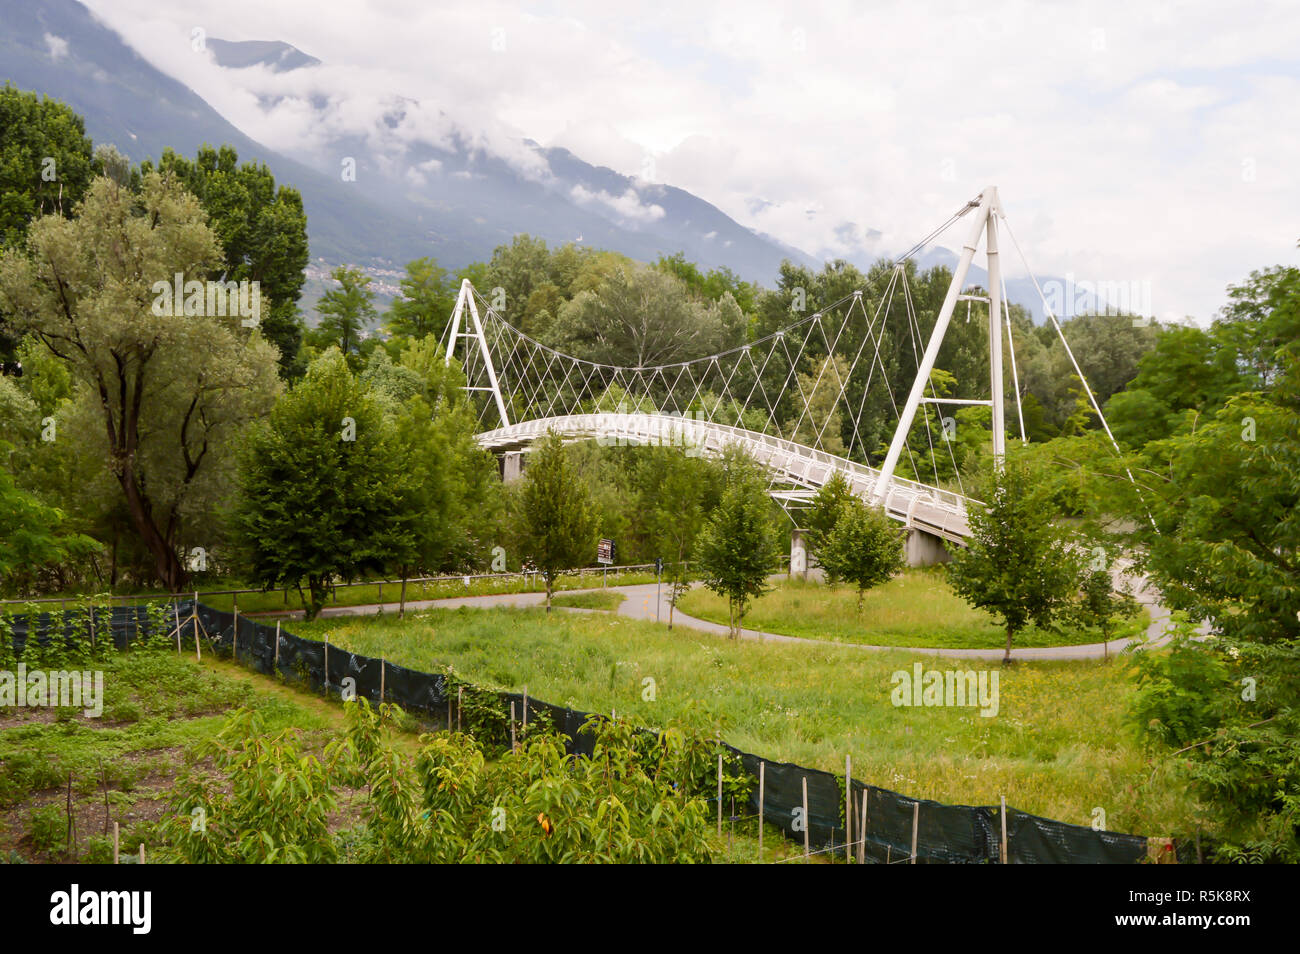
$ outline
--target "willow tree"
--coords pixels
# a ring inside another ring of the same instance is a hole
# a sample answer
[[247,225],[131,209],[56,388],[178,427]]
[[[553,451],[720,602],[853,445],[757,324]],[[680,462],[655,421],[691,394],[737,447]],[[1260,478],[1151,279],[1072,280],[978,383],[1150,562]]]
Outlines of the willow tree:
[[242,327],[240,317],[208,315],[205,296],[187,297],[187,308],[163,306],[154,284],[199,281],[221,265],[222,251],[199,202],[173,179],[149,172],[138,195],[105,177],[95,179],[72,219],[47,215],[31,224],[25,250],[9,250],[0,260],[0,305],[19,334],[31,333],[71,370],[79,401],[99,420],[99,436],[77,451],[88,477],[106,466],[120,490],[132,525],[152,558],[158,579],[175,592],[188,582],[188,568],[177,547],[188,521],[188,538],[202,544],[205,524],[231,484],[234,461],[230,446],[244,424],[262,415],[278,391],[277,352],[255,329]]

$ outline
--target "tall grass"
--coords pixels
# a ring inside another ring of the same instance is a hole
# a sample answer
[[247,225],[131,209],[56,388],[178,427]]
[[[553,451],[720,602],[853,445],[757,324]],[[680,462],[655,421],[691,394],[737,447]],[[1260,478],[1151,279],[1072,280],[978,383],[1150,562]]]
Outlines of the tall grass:
[[605,615],[546,614],[538,609],[425,610],[402,621],[393,617],[333,619],[294,625],[293,632],[318,639],[328,632],[331,643],[427,672],[452,667],[460,676],[481,685],[527,691],[538,699],[591,711],[612,710],[653,726],[679,719],[764,757],[842,773],[846,754],[853,756],[854,776],[905,794],[960,804],[996,804],[1002,794],[1013,807],[1077,824],[1092,824],[1096,807],[1105,810],[1107,828],[1159,836],[1179,828],[1191,810],[1184,792],[1166,782],[1166,763],[1151,763],[1127,731],[1123,717],[1133,685],[1127,661],[1019,663],[1010,667],[923,657],[925,668],[989,669],[1000,674],[998,715],[984,718],[975,708],[904,708],[891,704],[892,673],[909,670],[919,657],[903,652],[870,652],[832,645],[735,642],[695,631]]
[[[743,621],[746,628],[801,637],[873,645],[921,648],[962,648],[1001,649],[1005,643],[1005,632],[990,614],[969,605],[950,588],[942,568],[909,569],[885,584],[866,592],[860,615],[854,587],[793,579],[781,582],[770,592],[752,602]],[[1043,631],[1032,625],[1017,636],[1015,646],[1028,647],[1075,645],[1102,641],[1098,632],[1074,627]],[[678,608],[686,614],[726,625],[729,610],[726,600],[697,584],[679,601]]]

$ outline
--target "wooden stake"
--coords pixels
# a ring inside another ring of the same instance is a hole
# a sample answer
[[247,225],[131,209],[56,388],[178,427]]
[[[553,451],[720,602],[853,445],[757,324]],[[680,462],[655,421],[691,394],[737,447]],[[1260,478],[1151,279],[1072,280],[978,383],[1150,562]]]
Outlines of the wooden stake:
[[919,801],[914,801],[914,805],[912,829],[911,851],[909,864],[916,864],[919,821]]
[[526,683],[523,687],[522,712],[522,733],[526,735],[527,727],[528,705],[528,691]]
[[717,767],[717,789],[718,793],[717,804],[717,824],[719,838],[722,833],[722,809],[723,787],[723,756],[719,752]]
[[515,704],[512,700],[510,708],[510,721],[511,743],[511,749],[512,753],[516,751],[515,722]]
[[68,781],[66,806],[67,826],[65,850],[65,855],[70,857],[74,833],[74,821],[72,809],[72,784],[73,778],[71,769],[68,774]]
[[110,810],[108,794],[106,771],[104,767],[102,759],[100,761],[104,797],[105,811],[104,834],[107,835],[109,831],[110,815]]
[[[181,642],[181,624],[179,618],[178,604],[174,602],[173,606],[176,625],[176,638],[178,655],[182,652]],[[93,608],[92,610],[92,648],[93,646]]]
[[145,864],[145,847],[142,841],[139,847],[139,861],[138,863],[142,865]]
[[858,858],[860,864],[865,864],[865,853],[867,826],[868,796],[868,791],[864,788],[862,795],[862,804],[859,828],[859,835]]
[[456,713],[457,732],[462,732],[462,717],[463,695],[463,686],[458,686]]
[[851,755],[846,755],[846,768],[845,773],[846,793],[845,812],[846,832],[845,855],[846,863],[851,860],[852,830],[852,816],[851,759]]
[[199,630],[197,613],[198,599],[198,592],[194,591],[194,601],[192,607],[191,619],[194,623],[194,635],[196,651],[196,661],[201,662],[201,649],[199,639]]
[[765,793],[765,762],[760,761],[759,770],[758,820],[759,827],[758,836],[758,854],[759,862],[762,863],[763,853],[764,805]]
[[804,830],[804,857],[806,864],[810,853],[810,837],[808,811],[807,780],[806,775],[802,779],[802,804],[803,814],[802,819]]
[[1000,851],[1002,864],[1008,864],[1008,859],[1007,819],[1006,810],[1006,800],[1004,794],[1000,799],[1001,833],[1001,838]]
[[119,845],[120,841],[119,828],[119,823],[113,821],[113,865],[119,864]]
[[277,620],[274,654],[273,670],[278,672],[278,662],[281,625],[281,621]]
[[380,700],[381,704],[385,701],[385,679],[386,663],[385,659],[381,656],[381,696]]
[[328,695],[328,650],[329,646],[327,634],[324,639],[324,680],[323,689],[326,695]]
[[232,661],[237,661],[237,650],[238,620],[237,596],[233,615],[232,638]]

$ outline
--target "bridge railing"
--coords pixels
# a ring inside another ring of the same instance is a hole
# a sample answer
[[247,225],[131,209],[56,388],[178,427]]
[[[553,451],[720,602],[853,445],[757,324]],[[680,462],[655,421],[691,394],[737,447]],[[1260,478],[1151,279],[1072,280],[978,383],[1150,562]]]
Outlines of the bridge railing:
[[[854,491],[866,497],[875,493],[880,474],[877,469],[786,439],[716,422],[664,414],[600,412],[535,419],[480,434],[478,439],[485,447],[505,446],[555,430],[570,435],[588,435],[598,438],[626,439],[638,443],[680,444],[707,453],[721,452],[728,443],[738,443],[757,456],[762,464],[791,482],[811,488],[823,485],[834,471],[844,473]],[[886,510],[909,526],[919,526],[947,537],[963,538],[967,534],[966,511],[967,498],[961,494],[895,476],[883,503]]]

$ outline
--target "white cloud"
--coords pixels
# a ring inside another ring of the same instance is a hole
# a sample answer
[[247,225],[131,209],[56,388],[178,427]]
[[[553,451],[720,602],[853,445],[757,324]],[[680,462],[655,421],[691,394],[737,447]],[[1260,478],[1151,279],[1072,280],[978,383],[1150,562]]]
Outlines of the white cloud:
[[43,34],[43,38],[47,46],[47,50],[51,60],[57,62],[67,55],[68,47],[68,41],[58,36],[47,32]]
[[[693,191],[747,225],[814,253],[864,254],[905,249],[988,182],[999,184],[1007,215],[1036,271],[1097,281],[1150,280],[1157,308],[1209,317],[1224,299],[1223,286],[1275,261],[1295,262],[1300,228],[1300,125],[1292,121],[1300,92],[1300,17],[1286,0],[1226,4],[1105,0],[1079,6],[1018,0],[822,2],[795,8],[753,0],[633,3],[575,0],[523,10],[505,0],[391,1],[325,7],[316,0],[190,0],[160,7],[152,0],[87,0],[153,63],[181,78],[253,137],[275,148],[314,143],[343,131],[386,146],[462,135],[535,177],[546,178],[544,162],[520,140],[567,146],[586,161]],[[324,61],[319,69],[281,74],[259,69],[241,71],[237,80],[189,47],[195,25],[228,39],[282,39]],[[394,128],[377,120],[401,95],[418,101]],[[324,128],[307,104],[323,91],[338,100]],[[598,201],[623,203],[635,215],[642,202],[625,194]],[[258,105],[259,92],[285,96],[269,111]]]
[[584,205],[602,205],[612,211],[625,222],[642,224],[652,222],[664,217],[666,211],[657,204],[643,203],[635,190],[630,188],[620,195],[615,195],[603,190],[590,190],[580,185],[574,185],[570,191],[570,196],[578,203]]

